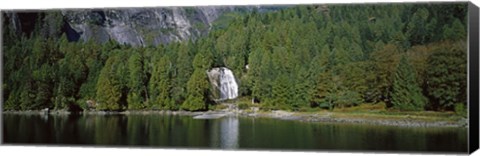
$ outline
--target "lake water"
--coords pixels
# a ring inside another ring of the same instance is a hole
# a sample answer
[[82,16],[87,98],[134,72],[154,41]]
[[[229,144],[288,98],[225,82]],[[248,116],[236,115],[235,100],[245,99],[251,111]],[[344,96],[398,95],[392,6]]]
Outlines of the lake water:
[[228,117],[217,119],[194,119],[189,116],[157,115],[70,115],[66,116],[54,115],[45,116],[39,115],[25,115],[3,114],[3,142],[7,144],[36,144],[81,146],[147,147],[170,148],[219,149],[278,150],[322,151],[326,150],[343,151],[392,151],[466,153],[467,149],[467,128],[416,128],[385,126],[346,124],[317,123],[260,118],[241,118]]

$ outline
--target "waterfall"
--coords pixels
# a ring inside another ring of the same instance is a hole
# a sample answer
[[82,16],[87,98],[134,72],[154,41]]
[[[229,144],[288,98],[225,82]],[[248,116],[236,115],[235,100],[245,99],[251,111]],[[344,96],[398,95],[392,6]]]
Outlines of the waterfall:
[[232,71],[226,68],[223,68],[223,69],[220,76],[220,87],[221,99],[233,99],[237,97],[238,95],[238,87],[234,76]]
[[209,71],[207,71],[208,76],[212,85],[215,89],[219,91],[219,100],[233,99],[237,97],[238,95],[238,86],[232,71],[230,69],[223,67],[219,67],[221,68],[214,68]]

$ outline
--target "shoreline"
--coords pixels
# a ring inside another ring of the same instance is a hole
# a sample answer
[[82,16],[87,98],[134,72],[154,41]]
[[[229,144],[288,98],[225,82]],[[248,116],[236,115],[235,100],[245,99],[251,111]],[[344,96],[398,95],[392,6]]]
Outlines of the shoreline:
[[289,120],[312,123],[340,123],[366,125],[379,125],[386,126],[409,127],[450,127],[463,128],[468,127],[468,119],[464,118],[454,120],[445,118],[435,119],[432,122],[432,117],[403,115],[397,116],[383,114],[383,115],[368,113],[346,113],[325,111],[323,112],[290,112],[278,110],[274,111],[253,111],[255,112],[240,110],[229,110],[226,109],[222,110],[215,110],[196,112],[185,111],[145,110],[130,110],[117,112],[113,111],[93,111],[71,112],[60,110],[47,111],[43,110],[15,111],[3,111],[2,114],[33,115],[69,115],[73,114],[84,115],[159,115],[169,115],[190,116],[195,119],[213,119],[225,117],[235,117],[258,118],[266,118],[282,120]]

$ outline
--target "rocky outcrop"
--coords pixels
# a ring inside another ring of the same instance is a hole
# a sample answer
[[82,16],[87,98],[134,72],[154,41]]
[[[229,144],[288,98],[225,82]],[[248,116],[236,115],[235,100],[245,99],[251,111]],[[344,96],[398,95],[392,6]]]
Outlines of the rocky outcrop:
[[167,7],[145,8],[126,8],[104,9],[83,9],[53,10],[34,12],[36,11],[7,11],[3,14],[6,19],[3,24],[7,25],[19,35],[23,33],[25,36],[29,36],[36,26],[40,25],[49,29],[43,28],[40,32],[47,31],[44,37],[59,37],[62,33],[66,33],[69,41],[84,41],[93,40],[94,42],[101,43],[111,40],[117,41],[118,43],[136,46],[157,45],[161,43],[166,43],[197,38],[207,34],[212,28],[215,21],[225,13],[236,11],[241,12],[247,12],[256,9],[260,12],[272,11],[284,8],[284,6],[199,6],[197,7]]
[[182,7],[148,8],[135,8],[115,9],[93,10],[65,10],[61,12],[65,17],[66,21],[70,28],[74,30],[68,36],[78,35],[80,40],[85,41],[91,39],[95,39],[100,42],[104,42],[110,39],[114,40],[120,43],[138,46],[143,46],[151,44],[156,45],[160,43],[166,43],[174,41],[180,41],[198,37],[207,33],[211,29],[212,23],[215,20],[222,14],[226,12],[234,11],[235,7],[212,7],[207,6],[203,7]]

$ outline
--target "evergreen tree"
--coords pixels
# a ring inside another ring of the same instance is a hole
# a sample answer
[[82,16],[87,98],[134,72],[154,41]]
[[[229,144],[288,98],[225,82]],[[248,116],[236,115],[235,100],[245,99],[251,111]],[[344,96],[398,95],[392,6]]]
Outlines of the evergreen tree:
[[23,85],[23,88],[22,86],[19,98],[20,97],[19,105],[21,110],[26,110],[39,109],[41,108],[35,108],[36,104],[34,102],[35,97],[35,93],[33,89],[32,83],[30,82],[26,83],[28,84]]
[[268,105],[267,108],[270,107],[269,109],[283,109],[283,110],[287,109],[291,109],[291,101],[292,97],[291,95],[293,90],[291,91],[292,87],[293,89],[292,83],[289,78],[285,75],[280,75],[280,76],[276,78],[272,85],[272,93],[271,105]]
[[254,90],[258,93],[259,97],[260,100],[267,99],[272,97],[271,93],[272,87],[272,83],[275,77],[271,57],[272,54],[268,51],[264,51],[262,56],[262,60],[259,69],[259,78],[254,84]]
[[443,29],[443,38],[446,39],[455,40],[459,40],[466,39],[466,32],[467,32],[465,27],[461,22],[459,19],[455,19],[449,28],[449,25],[445,25]]
[[406,57],[402,55],[396,71],[393,84],[392,94],[392,103],[395,108],[402,110],[410,110],[408,111],[416,110],[424,110],[426,103],[426,99],[423,95],[421,89],[417,83],[416,80],[415,72],[413,68],[408,61]]
[[188,96],[184,103],[182,104],[181,108],[187,110],[193,111],[200,110],[204,110],[208,108],[208,94],[210,93],[209,88],[210,87],[206,72],[205,73],[206,69],[212,61],[201,52],[199,52],[195,57],[193,63],[195,70],[193,74],[187,84],[187,92]]
[[392,44],[387,44],[389,45],[375,47],[376,49],[371,55],[371,60],[374,65],[374,69],[376,76],[373,82],[369,88],[373,93],[374,101],[383,101],[390,105],[391,103],[391,95],[390,95],[393,82],[396,64],[398,64],[398,57],[400,53],[398,47]]
[[168,57],[169,56],[162,56],[155,65],[153,69],[152,77],[149,82],[149,91],[151,95],[151,100],[149,106],[150,108],[155,109],[166,109],[173,110],[177,109],[176,105],[174,103],[171,98],[170,92],[171,88],[171,71],[173,70],[173,66]]
[[339,83],[340,84],[338,76],[333,76],[332,72],[330,71],[325,71],[320,73],[317,77],[316,82],[316,87],[314,91],[313,92],[313,99],[312,101],[317,105],[322,108],[327,108],[331,110],[333,109],[338,98],[337,95],[340,89]]
[[33,72],[33,80],[34,78],[36,88],[35,89],[35,97],[33,105],[33,108],[38,109],[48,108],[52,107],[51,100],[51,99],[53,95],[53,88],[52,75],[54,75],[53,71],[52,71],[50,66],[49,66],[45,64],[38,69]]
[[310,73],[306,72],[309,70],[302,68],[298,70],[295,80],[294,85],[292,89],[290,89],[291,93],[293,96],[291,99],[291,103],[292,109],[297,110],[300,108],[305,108],[309,107],[309,103],[311,99],[311,88],[313,88],[314,83],[312,80],[312,76],[311,78]]
[[140,109],[144,107],[143,105],[145,93],[146,89],[144,85],[145,78],[143,72],[143,64],[142,59],[139,53],[138,52],[134,52],[130,57],[128,61],[129,75],[129,84],[128,82],[129,93],[127,98],[128,104],[128,109]]
[[250,89],[251,87],[252,94],[251,92],[252,98],[260,98],[260,79],[261,81],[260,74],[260,69],[262,57],[262,52],[260,49],[255,49],[249,56],[248,62],[249,61],[248,67],[249,65],[248,74],[247,72],[249,80],[248,81],[251,86]]
[[188,82],[187,87],[187,94],[188,96],[184,103],[183,103],[181,107],[182,109],[192,111],[203,110],[207,109],[207,100],[208,100],[206,95],[208,94],[209,84],[205,71],[200,69],[196,69]]
[[321,53],[317,54],[313,59],[309,67],[310,78],[310,82],[311,80],[313,85],[309,91],[309,95],[312,108],[313,107],[315,107],[322,103],[324,99],[324,89],[327,89],[322,85],[327,82],[325,74],[326,70],[327,72],[328,65],[328,61],[330,53],[330,51],[327,44],[322,49]]
[[428,28],[427,26],[428,22],[429,11],[423,7],[418,9],[417,10],[413,15],[412,18],[408,24],[407,27],[407,31],[406,33],[409,38],[411,44],[413,45],[426,43],[429,39],[429,35],[432,34]]
[[190,51],[187,44],[185,43],[181,43],[183,44],[179,44],[178,51],[175,50],[171,52],[176,53],[176,57],[170,57],[172,58],[176,58],[175,61],[175,69],[172,75],[173,84],[172,87],[172,97],[176,104],[182,104],[186,98],[188,94],[187,93],[187,85],[186,85],[190,78],[193,71],[192,64],[192,58],[190,54]]
[[122,95],[121,85],[119,80],[115,77],[115,67],[114,65],[117,58],[117,57],[113,56],[108,59],[99,76],[97,87],[96,98],[98,106],[97,107],[98,110],[119,110],[121,109],[120,104],[120,99]]

